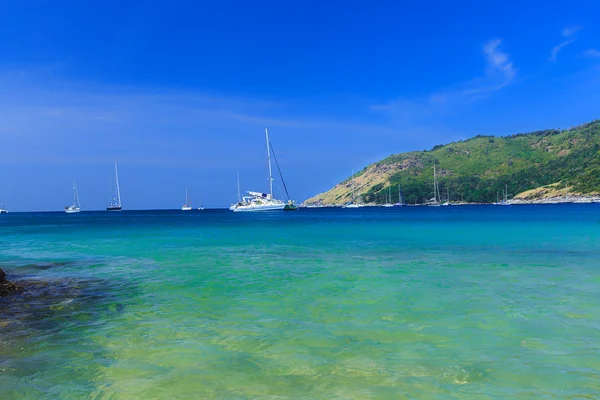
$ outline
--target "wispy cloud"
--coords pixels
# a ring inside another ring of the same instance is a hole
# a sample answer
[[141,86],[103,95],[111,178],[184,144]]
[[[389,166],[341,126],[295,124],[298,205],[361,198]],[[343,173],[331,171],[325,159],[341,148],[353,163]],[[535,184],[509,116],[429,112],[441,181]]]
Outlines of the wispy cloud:
[[432,93],[419,99],[397,99],[389,103],[370,106],[371,110],[390,113],[394,113],[395,117],[413,120],[427,118],[444,110],[452,109],[458,105],[484,97],[511,84],[517,76],[517,70],[508,53],[501,50],[502,40],[495,38],[484,43],[482,47],[482,53],[485,59],[486,65],[482,75],[454,85],[449,88]]
[[575,41],[577,37],[576,36],[577,32],[581,30],[581,26],[570,26],[563,29],[561,33],[565,39],[560,43],[552,48],[550,57],[550,61],[555,62],[557,58],[558,53],[565,47]]
[[593,58],[600,58],[600,50],[594,49],[588,49],[582,54],[586,57]]

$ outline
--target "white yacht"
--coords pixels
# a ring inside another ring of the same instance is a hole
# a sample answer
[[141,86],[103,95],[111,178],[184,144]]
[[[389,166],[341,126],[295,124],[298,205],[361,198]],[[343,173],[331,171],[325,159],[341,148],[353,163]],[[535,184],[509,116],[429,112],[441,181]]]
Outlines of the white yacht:
[[119,182],[117,164],[115,161],[114,168],[114,181],[113,179],[113,175],[111,175],[110,188],[111,197],[110,198],[109,204],[106,208],[107,211],[121,211],[121,202]]
[[269,193],[256,192],[252,191],[248,191],[248,196],[244,196],[241,202],[231,206],[230,210],[237,212],[273,211],[286,210],[296,210],[297,206],[292,201],[286,202],[273,198],[273,184],[271,160],[271,149],[272,149],[267,128],[265,128],[265,132],[267,149],[269,179]]
[[192,207],[189,200],[188,194],[188,190],[186,187],[186,198],[185,203],[181,208],[182,211],[188,211],[192,210]]
[[75,181],[73,181],[73,205],[64,207],[64,211],[69,214],[72,213],[78,213],[81,211],[79,198],[76,186]]

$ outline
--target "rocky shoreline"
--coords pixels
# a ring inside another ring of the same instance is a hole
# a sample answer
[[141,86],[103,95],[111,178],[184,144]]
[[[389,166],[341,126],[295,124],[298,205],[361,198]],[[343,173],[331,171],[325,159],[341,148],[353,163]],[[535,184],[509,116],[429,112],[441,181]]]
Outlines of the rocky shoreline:
[[25,289],[21,286],[7,280],[6,277],[6,273],[0,268],[0,297],[9,296],[7,295],[15,294],[24,290]]

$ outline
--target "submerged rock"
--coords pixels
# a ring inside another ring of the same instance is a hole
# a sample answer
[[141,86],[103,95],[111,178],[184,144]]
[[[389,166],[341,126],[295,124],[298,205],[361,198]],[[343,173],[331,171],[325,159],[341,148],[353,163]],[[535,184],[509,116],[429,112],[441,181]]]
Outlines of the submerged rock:
[[7,296],[7,295],[14,294],[23,290],[23,287],[18,285],[11,282],[6,279],[6,274],[1,268],[0,270],[0,297]]

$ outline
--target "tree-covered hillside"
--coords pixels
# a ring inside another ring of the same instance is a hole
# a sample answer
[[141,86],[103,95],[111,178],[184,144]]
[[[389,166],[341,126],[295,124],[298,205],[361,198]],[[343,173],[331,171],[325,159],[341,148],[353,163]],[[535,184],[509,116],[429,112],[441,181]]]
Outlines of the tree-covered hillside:
[[[463,141],[436,146],[430,150],[396,154],[366,167],[354,176],[356,192],[366,203],[383,203],[391,188],[392,200],[398,199],[398,190],[402,190],[406,203],[419,203],[433,196],[433,167],[435,163],[442,198],[449,192],[451,201],[484,202],[496,201],[497,193],[502,193],[504,186],[508,186],[509,197],[528,190],[559,182],[558,188],[568,186],[573,193],[600,193],[600,119],[580,126],[565,130],[547,130],[503,137],[479,136]],[[350,200],[353,180],[349,178],[329,191],[306,201],[308,202],[341,203]]]

